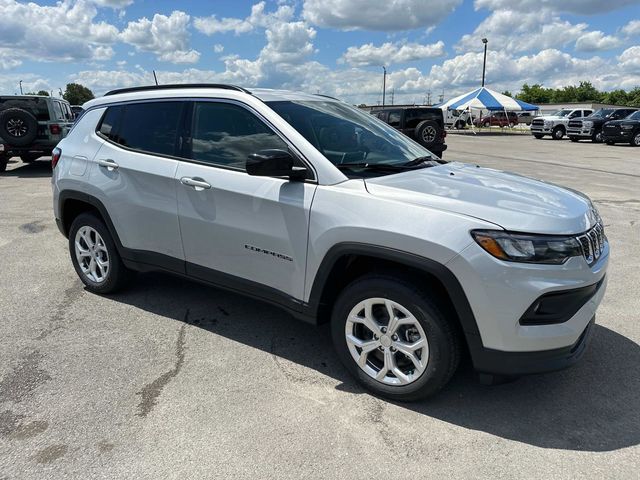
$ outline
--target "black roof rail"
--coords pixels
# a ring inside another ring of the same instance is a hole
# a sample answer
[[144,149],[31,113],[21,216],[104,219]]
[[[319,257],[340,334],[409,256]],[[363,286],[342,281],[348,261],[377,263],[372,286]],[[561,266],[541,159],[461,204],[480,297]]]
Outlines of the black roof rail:
[[199,83],[195,84],[176,84],[154,85],[150,85],[117,89],[112,90],[104,94],[104,96],[108,96],[125,93],[159,90],[193,88],[214,88],[240,91],[248,94],[252,94],[249,90],[235,85],[225,84],[216,84]]
[[327,95],[318,93],[314,94],[314,95],[327,98],[338,101],[342,101],[340,99]]

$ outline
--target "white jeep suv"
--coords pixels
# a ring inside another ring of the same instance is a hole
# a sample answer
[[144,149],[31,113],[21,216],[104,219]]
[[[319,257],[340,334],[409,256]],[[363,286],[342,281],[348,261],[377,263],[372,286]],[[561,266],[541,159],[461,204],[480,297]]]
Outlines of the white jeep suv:
[[574,364],[585,351],[597,307],[605,292],[609,247],[598,212],[588,198],[577,191],[476,165],[444,161],[377,118],[337,100],[323,96],[221,85],[178,85],[118,90],[85,104],[85,113],[54,152],[53,203],[56,221],[69,242],[71,261],[88,290],[102,294],[113,293],[133,277],[133,271],[164,270],[279,305],[301,320],[316,323],[330,321],[336,352],[347,368],[366,387],[381,396],[410,401],[436,392],[453,376],[463,352],[468,352],[475,369],[483,374],[512,376],[558,369]]

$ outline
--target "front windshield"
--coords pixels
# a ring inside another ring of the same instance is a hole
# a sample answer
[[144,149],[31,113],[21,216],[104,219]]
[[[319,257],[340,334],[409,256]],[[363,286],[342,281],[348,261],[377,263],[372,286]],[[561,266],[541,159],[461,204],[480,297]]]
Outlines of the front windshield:
[[321,152],[329,161],[338,166],[348,164],[387,165],[403,165],[423,157],[437,157],[420,145],[372,115],[343,103],[327,100],[308,101],[275,101],[266,103]]
[[603,118],[607,117],[613,113],[614,109],[600,109],[598,110],[590,116],[592,117]]
[[552,116],[563,117],[567,116],[573,111],[571,110],[565,109],[561,109],[553,113]]

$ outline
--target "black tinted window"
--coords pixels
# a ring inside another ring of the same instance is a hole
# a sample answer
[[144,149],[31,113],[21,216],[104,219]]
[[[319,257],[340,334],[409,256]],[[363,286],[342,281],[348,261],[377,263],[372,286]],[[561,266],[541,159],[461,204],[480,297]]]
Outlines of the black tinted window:
[[49,121],[50,119],[49,110],[46,99],[37,97],[28,98],[0,97],[0,109],[13,108],[19,108],[27,111],[33,115],[39,121]]
[[117,142],[122,145],[137,150],[165,155],[174,155],[183,103],[176,101],[174,102],[155,102],[126,105],[117,134],[118,136]]
[[117,132],[117,127],[122,111],[122,106],[115,106],[113,107],[109,107],[104,115],[98,131],[101,134],[114,142],[118,141],[116,136]]
[[265,149],[277,149],[288,150],[288,145],[258,118],[246,109],[232,104],[208,102],[198,102],[194,107],[192,142],[192,159],[216,165],[241,169],[245,170],[246,160],[249,155]]
[[401,113],[397,111],[394,111],[389,113],[388,121],[389,125],[393,126],[394,127],[398,127],[400,126],[401,118]]

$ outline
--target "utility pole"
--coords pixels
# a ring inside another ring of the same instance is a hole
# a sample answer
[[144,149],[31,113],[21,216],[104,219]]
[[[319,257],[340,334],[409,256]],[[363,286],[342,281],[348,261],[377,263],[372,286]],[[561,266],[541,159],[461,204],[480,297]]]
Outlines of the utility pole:
[[484,87],[485,83],[486,63],[487,51],[487,47],[488,39],[483,37],[482,41],[484,45],[484,57],[483,64],[482,83],[482,87]]
[[382,102],[382,107],[386,106],[385,105],[385,101],[386,85],[386,79],[387,71],[385,66],[382,66],[383,70],[383,83]]
[[427,95],[426,105],[431,105],[431,91],[429,91],[428,90]]
[[394,105],[394,96],[395,90],[393,87],[391,94],[391,105]]
[[23,91],[22,86],[23,81],[21,79],[19,82],[20,91],[21,95],[23,95]]

